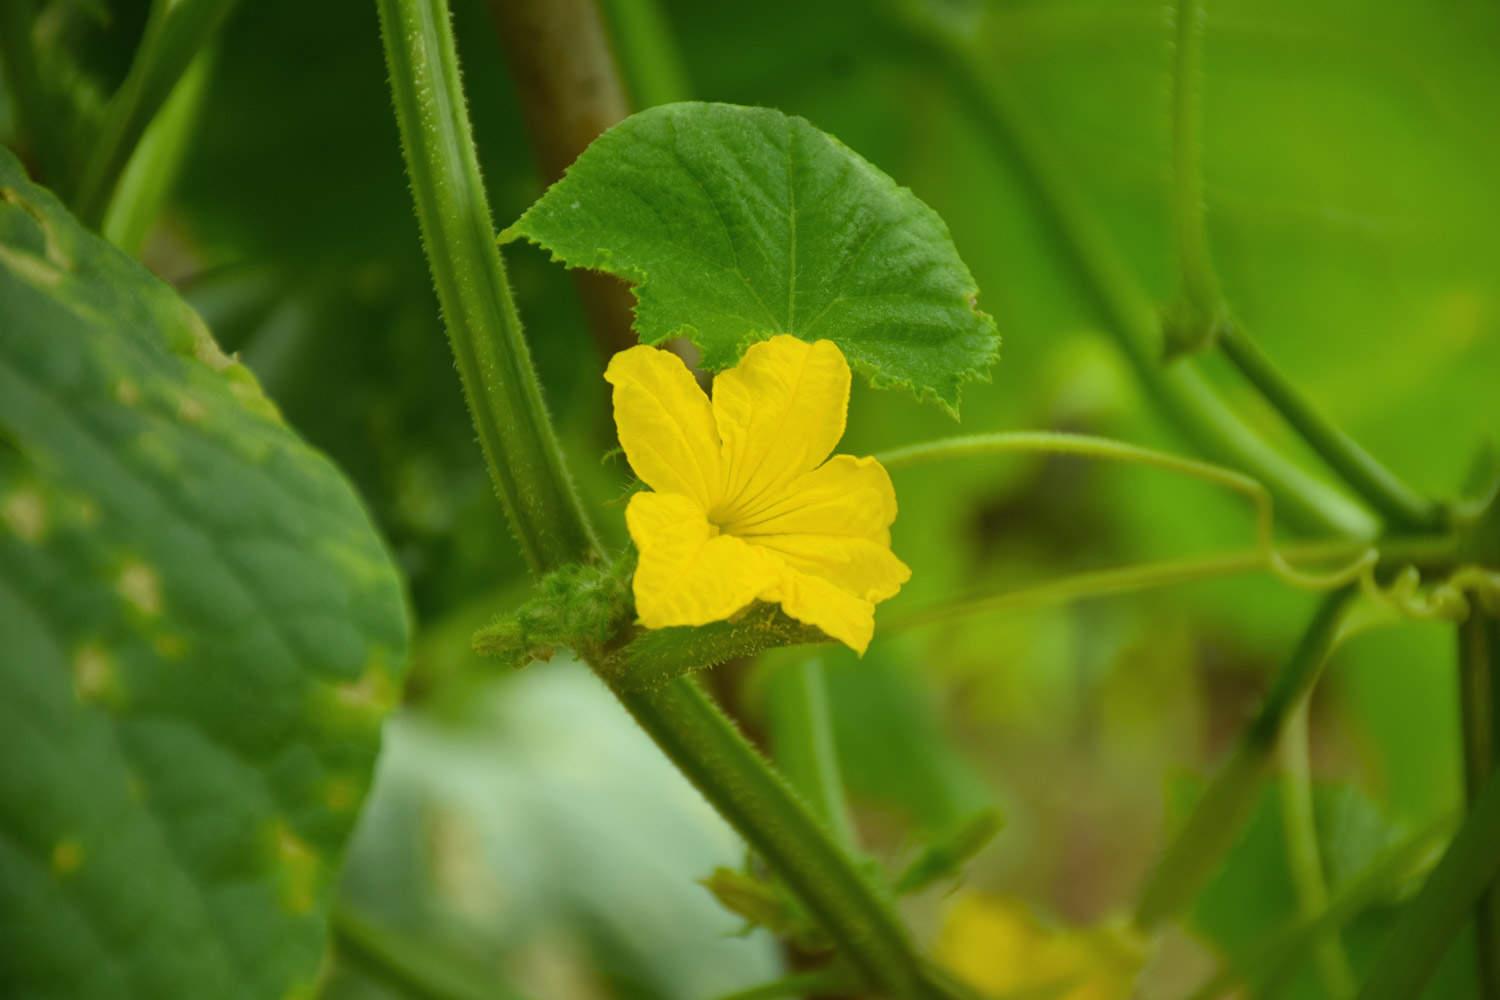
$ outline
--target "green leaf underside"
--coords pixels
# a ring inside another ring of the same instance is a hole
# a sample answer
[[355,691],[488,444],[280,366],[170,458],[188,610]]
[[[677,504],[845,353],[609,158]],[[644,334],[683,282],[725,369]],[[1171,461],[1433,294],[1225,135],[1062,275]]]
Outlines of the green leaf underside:
[[220,353],[200,322],[166,285],[76,223],[51,195],[30,183],[13,157],[0,153],[0,762],[0,995],[34,998],[310,997],[324,957],[326,912],[341,852],[369,783],[382,720],[398,697],[408,633],[399,579],[358,500],[334,467],[285,428],[246,370]]
[[903,386],[956,412],[962,383],[986,377],[999,352],[994,321],[975,307],[977,288],[940,217],[911,193],[851,150],[805,121],[770,109],[684,102],[636,113],[598,138],[555,185],[499,238],[505,243],[524,236],[572,267],[605,271],[635,284],[637,335],[653,345],[675,336],[687,337],[702,350],[702,366],[715,371],[734,364],[749,344],[778,333],[834,341],[874,386]]

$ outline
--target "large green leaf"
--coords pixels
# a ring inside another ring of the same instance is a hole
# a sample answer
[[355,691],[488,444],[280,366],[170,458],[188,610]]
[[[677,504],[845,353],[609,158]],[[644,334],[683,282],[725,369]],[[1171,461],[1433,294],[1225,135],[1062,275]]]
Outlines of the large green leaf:
[[631,117],[600,137],[521,219],[502,233],[501,240],[531,239],[570,265],[613,273],[636,285],[636,331],[647,344],[685,335],[702,349],[704,366],[714,371],[734,363],[748,344],[779,332],[834,341],[875,385],[901,385],[956,411],[962,382],[984,377],[997,355],[998,337],[991,319],[976,308],[977,287],[938,214],[871,164],[806,121],[768,109],[685,102],[654,108]]
[[43,998],[282,997],[309,995],[322,963],[329,892],[345,841],[370,780],[382,719],[397,698],[405,659],[406,621],[398,577],[356,497],[333,466],[287,430],[248,372],[221,354],[195,313],[139,266],[79,226],[50,194],[29,182],[13,157],[0,151],[0,638],[0,995]]

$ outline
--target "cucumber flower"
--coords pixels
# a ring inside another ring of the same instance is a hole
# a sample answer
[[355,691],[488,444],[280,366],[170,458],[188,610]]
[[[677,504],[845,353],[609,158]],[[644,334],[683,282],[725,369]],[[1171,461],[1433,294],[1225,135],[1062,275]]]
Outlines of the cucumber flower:
[[627,526],[640,555],[633,583],[638,618],[646,628],[698,625],[728,619],[756,600],[779,603],[786,614],[863,653],[873,634],[875,604],[896,594],[911,572],[891,551],[889,529],[898,509],[888,472],[874,459],[830,454],[844,432],[851,372],[839,348],[830,341],[806,342],[785,334],[751,345],[737,366],[716,376],[711,402],[677,355],[642,345],[615,354],[607,369],[620,442],[634,471],[653,491],[634,494],[626,511]]

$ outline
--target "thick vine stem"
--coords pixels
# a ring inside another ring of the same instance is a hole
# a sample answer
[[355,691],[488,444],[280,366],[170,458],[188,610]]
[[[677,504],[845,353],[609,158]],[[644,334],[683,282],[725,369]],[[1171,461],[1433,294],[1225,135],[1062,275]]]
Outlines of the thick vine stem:
[[[452,344],[487,461],[510,521],[532,566],[540,573],[600,557],[597,542],[573,491],[545,409],[493,234],[459,79],[458,63],[446,0],[377,0],[394,102],[423,237]],[[933,1000],[950,995],[921,959],[889,901],[693,681],[683,677],[645,691],[611,684],[621,702],[703,795],[798,894],[872,990],[903,1000]]]
[[1500,779],[1500,770],[1493,771],[1471,800],[1465,820],[1438,863],[1412,901],[1406,905],[1375,959],[1357,1000],[1409,1000],[1418,997],[1478,903],[1500,875]]
[[[1500,723],[1500,622],[1473,608],[1468,619],[1457,628],[1460,691],[1463,729],[1465,785],[1471,809],[1492,775],[1500,771],[1500,735],[1496,732]],[[1500,1000],[1500,880],[1491,883],[1480,899],[1475,912],[1476,930],[1476,954],[1481,992],[1484,1000]]]
[[1210,253],[1205,214],[1204,184],[1201,163],[1201,71],[1204,12],[1202,0],[1177,0],[1174,10],[1175,26],[1175,54],[1172,78],[1172,100],[1174,183],[1172,210],[1179,270],[1178,301],[1165,312],[1164,323],[1165,350],[1170,354],[1195,350],[1212,342],[1227,312]]
[[540,572],[571,562],[598,558],[598,545],[571,483],[537,380],[497,244],[461,86],[449,11],[445,0],[377,0],[393,97],[424,244],[452,348],[489,471],[512,528],[533,571]]
[[1265,484],[1293,524],[1305,531],[1367,538],[1375,536],[1377,525],[1367,512],[1290,461],[1259,437],[1230,409],[1188,359],[1169,367],[1161,364],[1160,324],[1155,306],[1069,184],[1067,167],[1018,101],[990,77],[973,42],[921,15],[909,14],[901,20],[900,51],[919,54],[977,122],[998,153],[1018,168],[1071,258],[1079,278],[1100,309],[1106,330],[1112,334],[1140,380],[1159,408],[1198,449],[1217,460],[1243,470]]
[[921,966],[889,900],[869,881],[849,854],[841,850],[815,815],[741,735],[708,696],[691,679],[682,679],[653,691],[615,689],[628,710],[727,821],[745,835],[755,849],[799,897],[835,941],[844,960],[858,971],[867,984],[897,998],[941,997],[925,984]]
[[1358,590],[1350,585],[1325,596],[1288,662],[1276,678],[1259,711],[1185,823],[1164,852],[1142,891],[1134,920],[1141,930],[1152,930],[1182,911],[1206,882],[1229,849],[1252,810],[1288,718],[1313,687],[1336,642],[1346,608]]

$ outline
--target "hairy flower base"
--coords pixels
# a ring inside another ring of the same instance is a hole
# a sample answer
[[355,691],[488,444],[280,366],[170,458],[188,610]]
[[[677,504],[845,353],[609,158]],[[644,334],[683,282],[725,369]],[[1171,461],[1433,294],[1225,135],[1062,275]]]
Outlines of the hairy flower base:
[[898,512],[894,490],[885,469],[872,458],[828,457],[844,432],[851,374],[841,351],[830,341],[808,343],[787,334],[750,346],[738,366],[717,376],[710,402],[679,357],[645,345],[617,353],[607,369],[620,441],[635,472],[654,491],[635,494],[626,510],[627,525],[641,557],[632,583],[639,619],[648,628],[703,624],[728,618],[757,599],[780,604],[786,613],[863,653],[873,635],[875,603],[895,595],[911,572],[890,550],[889,527]]

